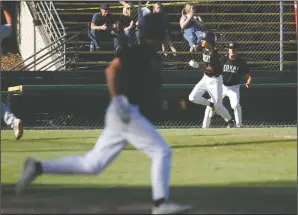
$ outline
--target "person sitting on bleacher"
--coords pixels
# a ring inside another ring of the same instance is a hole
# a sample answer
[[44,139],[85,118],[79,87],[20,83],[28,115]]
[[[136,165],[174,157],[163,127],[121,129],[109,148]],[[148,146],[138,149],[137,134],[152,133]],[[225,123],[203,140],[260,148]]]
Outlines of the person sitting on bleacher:
[[[158,2],[153,5],[153,13],[162,13],[165,18],[166,25],[167,27],[166,32],[167,30],[165,42],[168,43],[169,46],[173,53],[175,53],[177,52],[174,46],[173,45],[171,38],[171,31],[172,27],[169,21],[168,22],[168,18],[167,14],[164,13],[164,8],[162,4],[163,3]],[[165,52],[166,50],[166,45],[164,42],[162,45],[162,51]],[[167,54],[164,55],[167,56]]]
[[[146,15],[151,13],[151,11],[148,7],[148,6],[150,2],[151,1],[147,1],[145,5],[146,6],[141,7],[140,10],[138,8],[137,14],[134,15],[136,19],[138,19]],[[125,10],[125,7],[129,6],[129,4],[134,4],[130,1],[118,1],[124,6],[123,10],[123,14]],[[137,32],[138,21],[136,21],[136,36],[138,39],[138,30]]]
[[128,41],[129,46],[130,45],[137,44],[138,42],[137,36],[136,33],[136,26],[137,16],[138,15],[134,14],[134,7],[132,3],[127,3],[124,7],[123,14],[124,15],[120,17],[121,27],[122,27],[122,31],[119,36],[120,38],[118,39],[122,40],[124,36],[125,38],[125,40]]
[[203,31],[204,23],[200,17],[198,16],[194,16],[196,9],[193,5],[187,4],[183,10],[182,11],[182,15],[180,19],[180,26],[183,33],[184,38],[188,41],[190,47],[190,51],[197,51],[201,46],[201,38],[203,34]]
[[100,8],[100,12],[94,14],[91,23],[90,37],[92,41],[91,46],[91,51],[95,50],[100,49],[99,43],[105,40],[113,40],[114,49],[116,50],[118,46],[118,41],[117,36],[115,32],[116,25],[115,24],[116,20],[114,16],[109,11],[109,5],[105,3],[103,3]]
[[[148,3],[149,5],[150,1],[148,1],[147,0],[146,5],[145,7],[141,7],[140,15],[141,17],[152,12],[150,10],[148,7]],[[120,4],[124,6],[123,10],[123,14],[125,10],[126,5],[127,7],[129,3],[133,4],[133,1],[119,1]]]

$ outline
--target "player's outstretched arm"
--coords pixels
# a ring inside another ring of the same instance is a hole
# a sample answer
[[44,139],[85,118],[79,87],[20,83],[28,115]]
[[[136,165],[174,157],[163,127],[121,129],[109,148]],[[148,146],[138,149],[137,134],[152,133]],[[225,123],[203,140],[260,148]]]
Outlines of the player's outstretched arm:
[[106,79],[108,87],[109,92],[111,97],[113,97],[117,95],[116,80],[116,73],[120,70],[121,66],[121,63],[119,58],[117,57],[115,57],[108,66],[105,71]]
[[8,24],[12,25],[12,16],[10,12],[8,10],[4,9],[3,12],[5,18],[7,23]]
[[117,57],[112,60],[112,61],[105,71],[106,75],[106,79],[110,95],[115,105],[116,111],[121,120],[125,123],[129,122],[131,118],[131,109],[129,108],[129,104],[128,100],[125,96],[121,95],[120,96],[118,91],[117,93],[116,79],[116,75],[119,70],[120,70],[121,66],[120,59]]
[[216,69],[215,68],[214,66],[209,66],[203,65],[196,61],[192,60],[189,62],[189,64],[190,66],[196,69],[198,69],[202,71],[211,72],[212,72]]

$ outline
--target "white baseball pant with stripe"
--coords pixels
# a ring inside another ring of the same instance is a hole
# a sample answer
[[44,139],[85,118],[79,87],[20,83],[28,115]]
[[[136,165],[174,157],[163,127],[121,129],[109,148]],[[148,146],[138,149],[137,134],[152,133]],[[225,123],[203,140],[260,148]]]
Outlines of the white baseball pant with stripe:
[[190,94],[189,96],[189,100],[194,103],[197,104],[206,105],[204,106],[210,107],[208,105],[210,104],[209,100],[204,98],[203,95],[206,92],[208,92],[211,98],[214,105],[215,112],[222,116],[227,123],[228,121],[232,119],[227,109],[223,106],[222,101],[223,80],[222,75],[221,75],[217,77],[210,77],[204,74],[203,78],[200,81],[194,88]]

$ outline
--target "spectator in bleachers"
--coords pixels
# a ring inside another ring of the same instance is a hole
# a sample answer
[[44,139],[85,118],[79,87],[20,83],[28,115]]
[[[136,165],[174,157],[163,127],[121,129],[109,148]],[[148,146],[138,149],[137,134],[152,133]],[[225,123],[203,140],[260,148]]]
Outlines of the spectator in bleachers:
[[138,42],[136,32],[136,26],[137,16],[138,15],[134,14],[134,7],[132,3],[128,3],[124,5],[123,16],[120,17],[121,28],[121,32],[119,36],[119,40],[123,38],[121,37],[125,37],[125,40],[129,42],[127,43],[130,45],[136,44]]
[[[149,5],[150,1],[147,1],[146,4],[146,6],[141,8],[141,12],[140,16],[143,16],[149,13],[151,13],[150,9],[148,7],[148,3]],[[130,3],[133,4],[133,2],[131,1],[120,1],[118,2],[124,6],[123,11],[124,14],[125,7]]]
[[0,1],[1,16],[3,13],[6,24],[2,25],[2,23],[1,22],[0,29],[0,47],[1,47],[3,39],[7,38],[7,37],[11,36],[12,32],[12,20],[13,22],[12,14],[8,11],[4,2]]
[[114,49],[116,50],[118,46],[118,40],[116,32],[116,21],[115,16],[110,13],[109,10],[109,4],[103,3],[100,8],[100,12],[94,14],[91,23],[91,28],[90,35],[92,42],[91,46],[91,50],[95,50],[100,49],[100,42],[108,40],[113,40]]
[[180,26],[183,33],[184,38],[188,41],[190,47],[190,51],[197,51],[201,46],[201,39],[203,32],[204,23],[200,17],[198,16],[194,16],[196,11],[196,9],[193,5],[187,4],[183,10],[182,11],[182,15],[180,19]]
[[168,22],[168,18],[167,14],[164,13],[164,8],[162,4],[163,3],[158,2],[153,5],[153,13],[162,13],[164,16],[167,24],[167,28],[166,31],[167,31],[165,43],[162,44],[162,51],[165,52],[166,50],[166,44],[167,42],[169,46],[173,53],[175,53],[177,52],[175,48],[171,39],[171,31],[172,27],[169,21]]

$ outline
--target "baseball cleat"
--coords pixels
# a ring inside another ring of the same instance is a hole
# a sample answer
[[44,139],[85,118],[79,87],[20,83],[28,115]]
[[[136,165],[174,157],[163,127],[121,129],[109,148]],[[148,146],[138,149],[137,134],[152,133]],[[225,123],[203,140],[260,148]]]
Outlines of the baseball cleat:
[[234,125],[234,120],[230,120],[228,123],[227,129],[228,128],[232,128],[236,125]]
[[192,209],[192,206],[188,205],[184,205],[173,203],[164,203],[157,207],[153,207],[152,210],[152,214],[180,214],[188,212]]
[[23,171],[17,183],[16,188],[16,194],[19,195],[20,195],[27,185],[29,185],[32,181],[36,180],[35,179],[39,174],[37,168],[37,161],[31,158],[27,158],[29,159],[25,160],[24,165]]
[[19,140],[23,135],[23,130],[22,121],[19,119],[15,119],[14,125],[13,130],[14,128],[14,134],[16,138],[16,140]]

